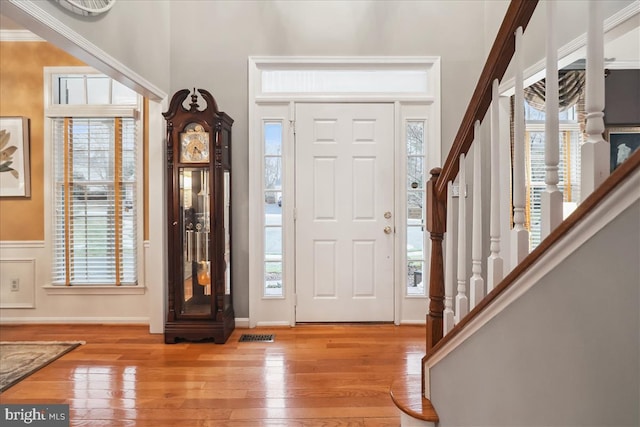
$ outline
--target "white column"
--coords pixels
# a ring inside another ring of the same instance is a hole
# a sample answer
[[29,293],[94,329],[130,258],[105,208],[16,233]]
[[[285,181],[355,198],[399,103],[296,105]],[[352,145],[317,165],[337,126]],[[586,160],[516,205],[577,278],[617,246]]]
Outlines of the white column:
[[529,243],[529,234],[525,227],[525,202],[526,194],[525,171],[525,131],[524,108],[523,65],[522,38],[523,30],[521,26],[515,32],[515,51],[514,55],[515,77],[514,128],[513,183],[513,214],[514,226],[512,232],[511,256],[512,268],[518,265],[528,253]]
[[453,183],[449,180],[447,188],[447,203],[446,230],[448,230],[445,235],[445,261],[444,269],[445,291],[443,321],[444,336],[452,329],[455,324],[453,306],[454,284],[454,268],[453,257],[454,253],[453,224],[454,219],[453,200]]
[[[150,334],[160,334],[164,332],[164,323],[166,319],[167,301],[166,297],[168,280],[166,268],[158,267],[167,265],[166,234],[167,225],[166,212],[166,166],[166,143],[154,143],[149,145],[149,175],[156,178],[149,180],[149,210],[155,214],[149,216],[149,248],[145,250],[144,279],[148,290],[149,322]],[[153,100],[149,100],[149,141],[164,141],[165,135],[162,112],[167,110],[169,100],[165,97],[162,103]]]
[[546,237],[563,221],[563,196],[557,185],[559,181],[558,169],[559,159],[559,100],[557,54],[555,35],[555,23],[556,1],[546,2],[547,17],[546,34],[546,51],[545,118],[545,161],[546,171],[545,178],[546,188],[541,195],[541,239]]
[[473,191],[472,246],[472,276],[470,279],[470,308],[475,307],[484,297],[484,280],[482,276],[482,212],[481,189],[481,149],[482,141],[480,135],[480,122],[476,121],[474,125],[474,135],[473,148],[474,152],[473,175]]
[[455,315],[455,320],[457,324],[468,312],[468,298],[466,294],[466,202],[466,184],[465,161],[465,155],[461,154],[459,161],[459,193],[458,226],[458,247],[457,270],[457,289]]
[[586,129],[587,139],[581,148],[581,187],[580,192],[582,201],[593,192],[606,178],[609,174],[609,143],[603,139],[602,134],[605,129],[603,120],[605,103],[604,92],[604,33],[601,1],[589,2],[589,11],[587,35],[586,84],[585,108],[586,112]]
[[492,89],[491,122],[491,146],[490,181],[491,190],[490,227],[490,254],[487,263],[487,294],[502,280],[504,272],[503,265],[503,260],[500,254],[500,213],[499,148],[500,139],[499,116],[499,103],[498,80],[494,79]]

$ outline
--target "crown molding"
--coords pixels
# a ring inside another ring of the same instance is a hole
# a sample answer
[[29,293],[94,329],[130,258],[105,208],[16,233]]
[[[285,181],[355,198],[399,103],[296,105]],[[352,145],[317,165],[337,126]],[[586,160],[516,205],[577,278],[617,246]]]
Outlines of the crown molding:
[[21,29],[19,30],[15,29],[11,30],[3,29],[0,32],[0,42],[44,42],[45,40],[39,37],[33,33],[27,30]]
[[605,68],[608,69],[639,69],[640,67],[640,60],[627,60],[625,61],[619,60],[609,63],[605,61]]

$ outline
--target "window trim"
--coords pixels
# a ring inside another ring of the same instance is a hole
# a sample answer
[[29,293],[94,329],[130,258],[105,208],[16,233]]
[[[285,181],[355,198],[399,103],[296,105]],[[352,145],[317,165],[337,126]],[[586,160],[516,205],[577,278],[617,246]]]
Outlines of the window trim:
[[[396,154],[402,148],[403,134],[400,123],[407,116],[427,119],[428,129],[427,159],[425,170],[438,166],[441,158],[440,151],[441,132],[440,127],[441,106],[440,95],[440,57],[263,57],[251,56],[249,60],[249,174],[249,239],[257,243],[249,245],[249,326],[294,326],[296,322],[296,282],[285,284],[284,299],[262,298],[262,268],[260,264],[263,249],[261,240],[262,220],[259,216],[261,212],[262,171],[259,145],[262,119],[281,117],[292,125],[287,127],[285,145],[283,149],[284,159],[283,199],[287,200],[283,215],[287,258],[292,255],[294,229],[293,224],[295,199],[289,194],[295,189],[293,156],[294,152],[295,108],[296,103],[394,103],[394,145]],[[301,92],[281,92],[277,89],[267,93],[263,91],[262,72],[275,69],[304,70],[315,69],[340,71],[345,69],[374,71],[392,69],[397,71],[420,68],[427,72],[427,91],[399,92],[395,91],[370,93],[305,91]],[[424,323],[424,300],[429,297],[407,297],[404,292],[405,286],[398,285],[400,266],[401,241],[405,241],[400,232],[394,234],[394,260],[394,324]],[[286,281],[294,277],[295,271],[291,262],[286,262]],[[394,190],[396,195],[402,194],[403,188],[395,173],[394,178]],[[395,197],[394,212],[398,213],[402,211],[401,197]],[[395,214],[396,228],[401,224]],[[396,162],[396,171],[402,168]]]
[[[45,226],[45,244],[47,251],[47,279],[42,287],[47,294],[58,295],[111,295],[116,294],[127,295],[142,294],[146,293],[144,258],[144,146],[143,97],[138,94],[136,106],[95,106],[57,105],[53,104],[53,79],[55,75],[68,74],[104,74],[90,67],[44,67],[43,73],[44,77],[44,178],[45,182],[44,191]],[[136,123],[136,132],[137,148],[136,169],[140,172],[136,184],[136,191],[138,195],[136,202],[137,216],[136,224],[137,240],[136,249],[137,281],[136,285],[102,285],[80,284],[69,285],[53,284],[53,276],[51,268],[54,261],[53,250],[53,239],[55,215],[53,203],[55,195],[55,187],[53,160],[53,122],[56,118],[68,116],[83,117],[95,117],[98,110],[102,116],[113,117],[132,117]]]
[[140,279],[137,285],[115,286],[117,285],[75,285],[71,286],[47,284],[42,287],[48,295],[141,295],[146,293],[146,287],[140,284]]

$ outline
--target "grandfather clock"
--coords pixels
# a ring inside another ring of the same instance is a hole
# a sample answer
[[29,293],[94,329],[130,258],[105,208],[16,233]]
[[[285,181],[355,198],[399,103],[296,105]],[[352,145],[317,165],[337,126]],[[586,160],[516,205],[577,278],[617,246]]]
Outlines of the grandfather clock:
[[[234,120],[219,110],[213,96],[205,89],[192,90],[189,108],[185,108],[184,103],[191,90],[183,89],[173,95],[168,112],[163,113],[167,129],[167,160],[168,176],[167,183],[168,257],[168,313],[165,325],[165,343],[174,343],[181,340],[225,343],[235,326],[231,284],[231,191],[231,128]],[[198,103],[198,93],[207,106],[201,109]]]

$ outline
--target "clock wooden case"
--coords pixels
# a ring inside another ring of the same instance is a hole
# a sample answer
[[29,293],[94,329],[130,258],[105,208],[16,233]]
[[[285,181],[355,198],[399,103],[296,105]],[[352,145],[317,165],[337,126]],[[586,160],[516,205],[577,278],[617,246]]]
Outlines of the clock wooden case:
[[[209,92],[203,89],[192,90],[190,108],[185,108],[184,103],[191,90],[183,89],[173,95],[168,112],[162,113],[166,121],[167,134],[168,278],[168,312],[165,327],[165,343],[173,343],[183,340],[225,342],[235,327],[231,281],[231,131],[233,119],[223,112],[219,111],[215,100]],[[206,107],[201,109],[197,102],[200,97],[206,103]]]

